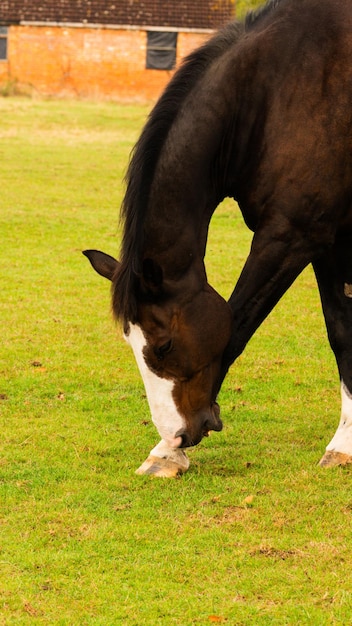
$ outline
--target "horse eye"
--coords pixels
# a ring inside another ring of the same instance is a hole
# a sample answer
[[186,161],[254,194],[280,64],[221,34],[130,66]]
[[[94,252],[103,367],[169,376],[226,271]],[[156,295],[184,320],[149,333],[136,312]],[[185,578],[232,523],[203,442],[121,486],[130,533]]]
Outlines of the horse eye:
[[161,346],[154,349],[156,355],[158,359],[158,360],[162,360],[167,353],[170,352],[170,351],[172,347],[172,341],[170,340]]

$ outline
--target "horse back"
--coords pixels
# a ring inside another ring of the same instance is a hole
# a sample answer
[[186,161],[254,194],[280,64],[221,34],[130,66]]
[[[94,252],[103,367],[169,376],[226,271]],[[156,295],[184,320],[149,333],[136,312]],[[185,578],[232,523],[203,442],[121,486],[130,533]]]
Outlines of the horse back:
[[243,41],[238,57],[245,59],[241,80],[246,96],[242,102],[241,121],[247,141],[238,141],[237,146],[245,145],[241,163],[236,173],[237,196],[247,222],[253,230],[274,211],[279,210],[301,227],[309,229],[313,219],[316,228],[318,214],[326,232],[335,228],[337,224],[349,224],[352,174],[352,4],[347,0],[297,1],[283,0],[273,15],[266,16]]

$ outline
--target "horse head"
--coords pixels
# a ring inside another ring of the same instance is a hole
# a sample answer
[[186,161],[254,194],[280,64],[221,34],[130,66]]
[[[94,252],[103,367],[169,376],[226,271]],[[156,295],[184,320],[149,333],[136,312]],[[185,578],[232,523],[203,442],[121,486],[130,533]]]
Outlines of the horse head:
[[[196,289],[188,290],[182,282],[176,286],[163,284],[162,270],[154,265],[151,273],[151,263],[146,263],[137,288],[139,294],[136,319],[125,323],[124,334],[134,353],[145,387],[153,421],[161,437],[171,450],[195,446],[211,431],[221,431],[220,407],[215,400],[220,387],[222,356],[230,338],[232,317],[229,306],[223,298],[206,282]],[[119,262],[102,252],[85,251],[96,272],[114,282],[120,269]]]

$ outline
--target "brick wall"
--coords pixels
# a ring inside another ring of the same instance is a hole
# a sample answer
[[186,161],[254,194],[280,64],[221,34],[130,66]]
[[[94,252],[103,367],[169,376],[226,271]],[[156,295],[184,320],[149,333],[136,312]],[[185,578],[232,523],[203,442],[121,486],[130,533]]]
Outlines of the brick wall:
[[47,95],[89,97],[106,97],[122,100],[155,100],[169,80],[172,72],[145,69],[147,29],[169,28],[178,30],[177,62],[206,39],[210,35],[205,32],[196,32],[216,29],[233,18],[236,0],[0,0],[0,25],[9,25],[8,48],[8,61],[0,61],[0,89],[9,84],[15,84],[26,92]]
[[[8,61],[0,61],[0,89],[9,82],[14,83],[21,89],[29,93],[47,96],[95,98],[109,98],[121,101],[143,101],[154,100],[161,94],[173,72],[145,69],[147,31],[141,30],[55,26],[9,26],[8,51]],[[178,36],[177,63],[193,49],[205,41],[209,34],[180,32]]]

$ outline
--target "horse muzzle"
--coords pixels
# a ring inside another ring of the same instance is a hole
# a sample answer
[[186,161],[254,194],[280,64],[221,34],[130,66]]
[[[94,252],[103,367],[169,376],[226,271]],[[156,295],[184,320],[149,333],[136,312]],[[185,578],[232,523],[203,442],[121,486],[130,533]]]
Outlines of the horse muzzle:
[[220,407],[215,401],[211,406],[209,410],[206,411],[206,415],[202,412],[198,427],[192,427],[191,429],[177,432],[177,436],[181,438],[180,448],[184,448],[196,446],[203,438],[209,436],[209,431],[215,431],[219,432],[222,430],[223,426],[220,416]]

